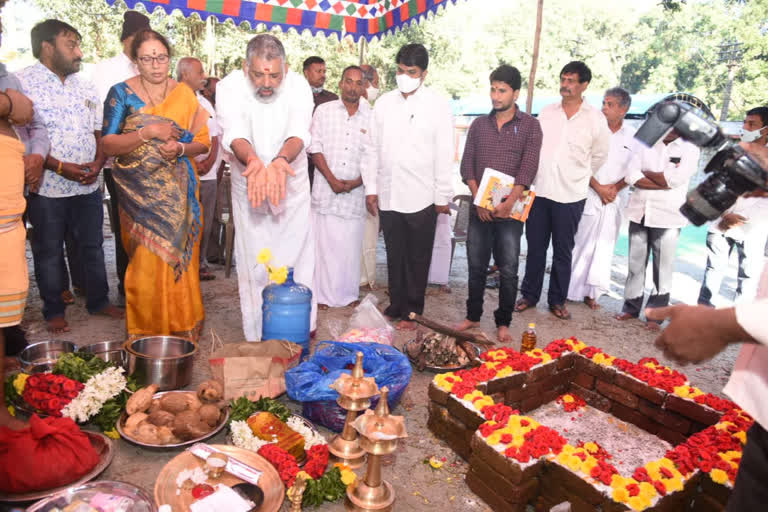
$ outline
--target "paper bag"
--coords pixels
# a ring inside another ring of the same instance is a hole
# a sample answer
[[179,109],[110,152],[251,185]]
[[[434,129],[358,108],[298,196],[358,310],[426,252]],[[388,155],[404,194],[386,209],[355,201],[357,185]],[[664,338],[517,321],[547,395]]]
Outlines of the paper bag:
[[223,383],[225,400],[229,400],[244,396],[254,401],[263,396],[274,398],[286,391],[284,375],[287,370],[296,366],[300,360],[301,346],[292,342],[281,340],[269,340],[262,342],[248,342],[224,344],[219,340],[218,346],[212,352],[209,358],[210,367],[214,378]]

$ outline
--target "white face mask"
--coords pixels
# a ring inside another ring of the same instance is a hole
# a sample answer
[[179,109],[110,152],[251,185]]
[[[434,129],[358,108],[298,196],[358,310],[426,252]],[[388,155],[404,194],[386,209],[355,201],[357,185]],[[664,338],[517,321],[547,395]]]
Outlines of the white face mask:
[[766,128],[765,126],[753,131],[744,130],[742,127],[741,134],[741,138],[740,136],[742,142],[753,142],[757,140],[762,136],[761,131]]
[[376,88],[371,85],[366,90],[367,97],[368,101],[373,102],[378,97],[379,93],[380,92],[378,88]]
[[421,83],[421,78],[417,78],[411,77],[404,73],[402,74],[396,75],[396,80],[399,91],[404,94],[408,94],[415,91],[419,87]]

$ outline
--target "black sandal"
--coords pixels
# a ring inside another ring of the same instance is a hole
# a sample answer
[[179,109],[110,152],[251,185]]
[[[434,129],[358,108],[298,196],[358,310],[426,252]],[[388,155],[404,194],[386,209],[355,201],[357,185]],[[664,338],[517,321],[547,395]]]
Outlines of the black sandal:
[[522,312],[530,308],[536,307],[535,306],[535,304],[533,304],[526,299],[524,298],[520,298],[515,305],[514,310],[516,312]]
[[553,315],[562,320],[571,320],[571,314],[567,310],[564,305],[550,305],[549,308]]

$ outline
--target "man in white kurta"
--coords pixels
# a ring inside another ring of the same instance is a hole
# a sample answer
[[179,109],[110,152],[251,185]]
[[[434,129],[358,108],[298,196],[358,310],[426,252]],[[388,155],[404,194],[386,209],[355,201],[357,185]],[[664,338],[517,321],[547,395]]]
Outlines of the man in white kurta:
[[586,202],[574,241],[571,278],[568,291],[568,300],[583,301],[594,310],[599,307],[596,300],[610,289],[611,267],[615,245],[622,219],[622,212],[628,200],[625,178],[634,166],[639,170],[639,161],[637,157],[633,138],[635,130],[622,122],[631,104],[631,97],[625,89],[617,87],[606,91],[603,101],[602,111],[611,130],[610,147],[607,160],[591,178]]
[[[247,340],[261,341],[262,325],[262,290],[269,283],[265,266],[256,262],[256,258],[263,247],[272,250],[272,265],[294,267],[294,280],[312,289],[314,285],[315,248],[310,211],[310,190],[307,172],[307,160],[304,150],[310,143],[310,128],[313,106],[312,93],[304,78],[288,70],[282,45],[273,35],[261,34],[249,42],[244,69],[233,71],[217,85],[217,115],[223,130],[223,146],[233,152],[231,177],[233,214],[236,232],[235,251],[244,332]],[[311,330],[316,328],[316,301],[313,295]]]
[[357,300],[359,296],[359,277],[355,269],[360,268],[362,254],[359,249],[362,244],[366,214],[364,189],[361,174],[363,144],[364,145],[372,111],[367,101],[360,101],[363,90],[363,72],[358,66],[350,66],[344,70],[339,86],[341,98],[318,106],[314,114],[311,129],[311,143],[308,150],[315,166],[315,174],[312,191],[312,213],[316,244],[315,285],[314,292],[320,307],[344,307]]

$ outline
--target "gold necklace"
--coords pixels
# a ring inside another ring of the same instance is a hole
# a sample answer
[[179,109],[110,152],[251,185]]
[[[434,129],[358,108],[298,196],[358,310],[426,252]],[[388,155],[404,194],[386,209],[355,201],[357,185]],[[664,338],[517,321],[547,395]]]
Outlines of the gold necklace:
[[[155,107],[156,105],[151,95],[144,84],[144,80],[142,76],[140,75],[139,74],[140,82],[140,83],[148,98],[152,106]],[[162,98],[164,100],[167,94],[167,91],[169,80],[167,77],[165,81],[165,86]]]

